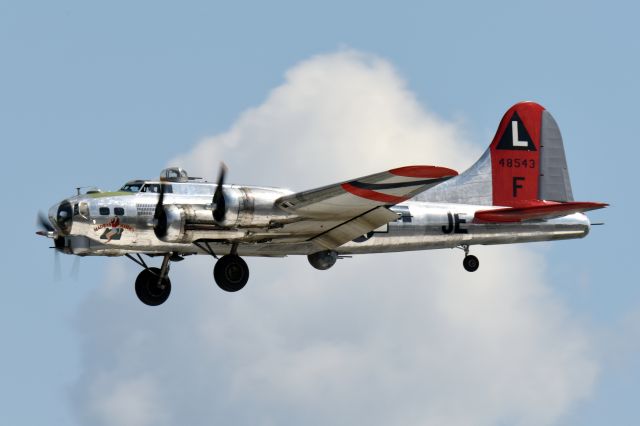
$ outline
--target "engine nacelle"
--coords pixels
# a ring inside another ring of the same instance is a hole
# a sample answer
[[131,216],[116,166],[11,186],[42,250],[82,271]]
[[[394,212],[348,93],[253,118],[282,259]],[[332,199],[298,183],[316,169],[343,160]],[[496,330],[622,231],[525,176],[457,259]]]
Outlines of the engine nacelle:
[[[164,213],[159,220],[164,222],[162,225],[166,227],[164,235],[160,236],[156,232],[156,236],[163,241],[173,243],[189,243],[201,237],[195,233],[199,229],[205,229],[210,232],[224,229],[219,225],[214,222],[211,214],[211,210],[205,205],[193,205],[187,204],[183,205],[177,204],[164,205]],[[216,238],[217,236],[211,234],[211,238]]]
[[274,205],[274,201],[286,193],[280,190],[276,190],[267,188],[258,188],[254,187],[250,188],[237,186],[231,186],[225,189],[224,193],[225,201],[225,212],[224,219],[216,223],[222,227],[227,228],[267,228],[272,221],[286,218],[288,214]]
[[247,231],[258,229],[266,230],[274,220],[284,219],[289,215],[275,206],[274,201],[283,195],[282,191],[265,188],[249,188],[232,186],[224,190],[225,204],[225,210],[224,219],[216,222],[213,217],[213,206],[209,204],[165,204],[161,227],[166,224],[166,231],[160,239],[165,242],[176,243],[189,243],[199,239],[230,239],[243,237]]
[[166,242],[183,242],[186,236],[186,230],[185,226],[186,222],[186,214],[183,206],[177,205],[164,205],[164,212],[166,223],[166,234],[161,239]]
[[336,262],[338,258],[338,253],[331,250],[327,250],[318,252],[308,255],[308,260],[311,265],[315,268],[319,270],[326,270],[332,267]]

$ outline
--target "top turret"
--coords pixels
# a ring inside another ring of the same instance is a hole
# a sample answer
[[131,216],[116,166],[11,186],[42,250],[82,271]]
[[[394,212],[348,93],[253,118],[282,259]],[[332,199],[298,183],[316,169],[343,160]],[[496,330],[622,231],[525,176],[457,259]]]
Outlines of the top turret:
[[173,167],[162,170],[160,176],[160,182],[180,182],[182,183],[190,181],[187,172],[183,169],[179,167]]

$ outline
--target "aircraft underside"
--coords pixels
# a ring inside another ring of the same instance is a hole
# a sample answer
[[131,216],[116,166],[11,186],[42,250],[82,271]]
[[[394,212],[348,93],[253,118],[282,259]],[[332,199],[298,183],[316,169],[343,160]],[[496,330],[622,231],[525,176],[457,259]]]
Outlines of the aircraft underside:
[[[119,256],[124,255],[144,268],[136,280],[136,293],[144,304],[155,305],[163,303],[169,295],[171,286],[168,274],[171,262],[178,261],[189,255],[210,255],[217,259],[214,270],[214,278],[219,287],[228,292],[234,292],[243,288],[248,281],[249,269],[243,257],[261,256],[266,257],[282,257],[292,255],[307,255],[312,266],[321,270],[331,268],[341,256],[450,248],[458,247],[464,250],[463,266],[469,271],[476,271],[480,265],[477,257],[469,254],[469,247],[478,244],[506,244],[578,238],[586,236],[589,231],[589,219],[584,215],[579,213],[547,221],[512,224],[487,224],[469,223],[460,216],[442,211],[435,215],[417,215],[401,218],[396,222],[361,236],[333,250],[318,251],[318,246],[312,241],[281,243],[275,239],[270,242],[231,243],[204,239],[188,244],[139,245],[115,241],[108,243],[82,237],[69,237],[69,246],[74,254],[85,255]],[[162,259],[160,267],[149,266],[154,256]],[[139,231],[138,240],[143,241],[145,232],[150,235],[153,230]]]
[[[451,233],[446,234],[448,227],[444,225],[420,227],[421,235],[411,235],[418,227],[401,224],[391,224],[388,230],[371,233],[331,251],[317,251],[317,247],[311,242],[293,243],[231,244],[202,240],[189,245],[181,244],[174,247],[165,247],[163,251],[157,253],[150,247],[146,250],[140,246],[136,249],[128,248],[121,252],[115,252],[112,247],[107,248],[101,253],[99,249],[92,251],[92,254],[124,254],[144,268],[136,280],[136,293],[142,302],[152,305],[163,303],[169,295],[171,284],[168,277],[169,265],[171,261],[179,261],[188,255],[211,255],[217,258],[214,269],[214,278],[219,287],[228,292],[238,291],[246,285],[249,275],[249,268],[243,258],[252,256],[279,257],[291,255],[307,255],[312,266],[321,270],[331,268],[341,256],[351,255],[437,249],[458,247],[464,251],[463,265],[466,270],[472,272],[478,269],[479,261],[476,256],[468,254],[470,246],[480,244],[505,244],[579,238],[586,236],[589,230],[588,218],[581,213],[549,222],[540,222],[527,225],[502,225],[471,224],[469,228],[459,228],[455,234],[455,224]],[[155,268],[148,265],[140,254],[162,256],[161,268]]]

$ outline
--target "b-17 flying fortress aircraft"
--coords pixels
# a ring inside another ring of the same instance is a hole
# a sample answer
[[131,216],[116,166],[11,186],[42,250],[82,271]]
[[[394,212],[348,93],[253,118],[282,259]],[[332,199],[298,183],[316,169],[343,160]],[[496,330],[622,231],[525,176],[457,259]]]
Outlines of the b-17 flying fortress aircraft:
[[[501,244],[581,238],[587,235],[591,224],[584,212],[608,206],[603,203],[574,201],[560,131],[553,117],[538,103],[523,102],[515,105],[506,112],[489,147],[477,162],[462,174],[448,168],[431,166],[406,166],[319,188],[295,193],[285,189],[224,184],[226,167],[222,166],[217,183],[190,177],[180,168],[164,169],[159,180],[132,180],[115,192],[88,191],[66,199],[50,208],[47,219],[42,214],[39,220],[42,227],[38,234],[52,238],[56,249],[64,253],[78,255],[126,256],[143,267],[135,282],[135,293],[144,304],[155,306],[166,301],[171,291],[170,264],[196,254],[207,254],[217,259],[213,274],[220,289],[230,292],[241,290],[249,279],[249,269],[242,257],[255,256],[277,257],[306,254],[311,265],[321,271],[332,267],[340,257],[348,255],[460,247],[465,252],[463,267],[471,273],[479,268],[478,258],[469,254],[470,246],[480,244]],[[149,267],[142,256],[162,258],[161,267]]]

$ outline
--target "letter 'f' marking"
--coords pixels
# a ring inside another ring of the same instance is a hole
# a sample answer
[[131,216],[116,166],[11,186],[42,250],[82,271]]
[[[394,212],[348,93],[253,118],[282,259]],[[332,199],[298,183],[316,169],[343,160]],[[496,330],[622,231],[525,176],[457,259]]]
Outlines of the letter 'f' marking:
[[525,181],[525,177],[519,177],[515,176],[512,181],[513,193],[513,197],[516,198],[518,193],[518,189],[520,189],[524,187],[518,182]]

